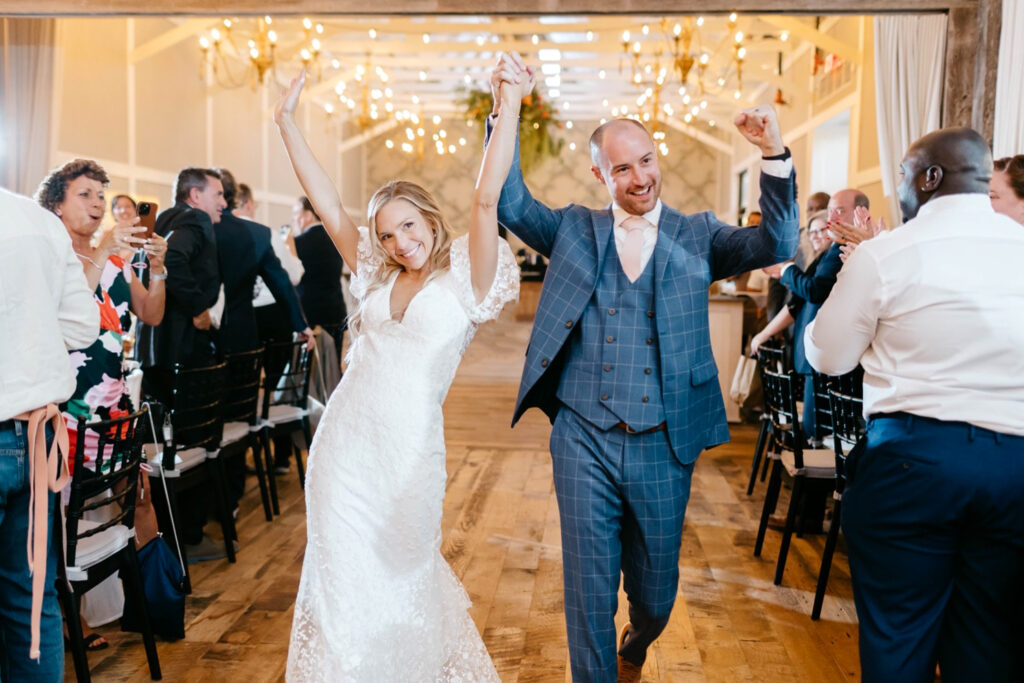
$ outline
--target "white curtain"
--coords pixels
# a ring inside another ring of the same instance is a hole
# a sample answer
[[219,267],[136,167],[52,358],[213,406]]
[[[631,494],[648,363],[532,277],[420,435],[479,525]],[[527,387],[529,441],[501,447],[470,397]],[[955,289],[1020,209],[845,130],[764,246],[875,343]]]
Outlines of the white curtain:
[[995,159],[1024,153],[1024,77],[1018,69],[1024,64],[1024,0],[1003,0],[1002,21],[996,90],[994,126],[993,152]]
[[892,215],[896,220],[901,217],[896,194],[897,170],[906,150],[914,140],[940,127],[947,24],[947,15],[884,15],[875,17],[875,70],[878,140],[883,189]]
[[54,19],[0,18],[0,100],[0,185],[12,191],[32,195],[48,169],[50,156],[49,143],[56,40],[56,23]]

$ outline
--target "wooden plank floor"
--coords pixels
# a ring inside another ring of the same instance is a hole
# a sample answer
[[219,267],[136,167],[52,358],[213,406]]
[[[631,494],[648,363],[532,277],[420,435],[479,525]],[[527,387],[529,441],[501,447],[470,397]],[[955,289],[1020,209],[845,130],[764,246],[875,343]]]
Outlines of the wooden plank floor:
[[[550,427],[541,412],[532,410],[514,430],[508,428],[530,326],[508,311],[502,320],[482,328],[466,356],[445,407],[449,481],[443,522],[445,554],[473,600],[472,615],[505,683],[529,683],[569,681],[562,601],[559,527],[547,443]],[[824,536],[794,539],[782,588],[771,584],[780,533],[769,530],[762,559],[751,556],[764,485],[748,499],[744,488],[756,432],[752,426],[733,427],[733,442],[703,454],[696,467],[681,549],[679,596],[668,627],[652,648],[644,669],[644,681],[804,681],[816,683],[859,679],[856,621],[846,559],[840,542],[821,622],[811,622],[809,615]],[[242,503],[238,529],[242,548],[236,564],[219,561],[193,565],[194,593],[188,598],[184,641],[157,643],[165,681],[278,681],[283,679],[293,607],[305,541],[304,503],[294,472],[282,478],[281,516],[266,524],[253,480]],[[110,649],[90,655],[94,681],[147,681],[148,675],[140,637],[109,626],[97,629],[111,641]],[[66,681],[75,679],[71,658],[66,658]],[[622,595],[618,623],[626,618]]]

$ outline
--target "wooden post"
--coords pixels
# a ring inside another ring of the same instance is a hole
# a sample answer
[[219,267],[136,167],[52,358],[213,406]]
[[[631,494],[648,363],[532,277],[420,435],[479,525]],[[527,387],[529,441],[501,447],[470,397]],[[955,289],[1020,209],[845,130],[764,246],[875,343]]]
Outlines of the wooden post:
[[949,11],[942,120],[942,126],[972,126],[991,143],[994,124],[995,90],[1000,34],[1001,0],[980,0],[975,7],[953,8]]

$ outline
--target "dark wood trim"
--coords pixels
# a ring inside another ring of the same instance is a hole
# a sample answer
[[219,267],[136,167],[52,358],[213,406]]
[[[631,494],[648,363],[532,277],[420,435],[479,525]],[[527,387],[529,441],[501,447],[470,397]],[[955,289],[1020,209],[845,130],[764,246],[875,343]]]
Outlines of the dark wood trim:
[[[0,15],[42,16],[47,15],[250,15],[271,12],[275,15],[304,14],[329,15],[333,14],[382,15],[372,3],[368,5],[364,0],[168,0],[159,3],[128,0],[0,0]],[[490,0],[393,0],[387,4],[387,14],[417,15],[428,14],[490,14],[513,15],[577,14],[652,14],[657,15],[712,14],[706,0],[561,0]],[[954,8],[975,8],[980,0],[829,0],[734,0],[718,12],[809,14],[853,14],[946,12]]]

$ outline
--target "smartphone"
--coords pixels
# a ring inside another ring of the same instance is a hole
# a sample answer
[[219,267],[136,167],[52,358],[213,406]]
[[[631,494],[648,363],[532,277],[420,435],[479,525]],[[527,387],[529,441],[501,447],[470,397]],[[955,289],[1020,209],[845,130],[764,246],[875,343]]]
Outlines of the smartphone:
[[158,207],[157,203],[143,202],[138,203],[137,212],[140,220],[139,225],[146,228],[145,232],[135,235],[147,240],[153,236]]

